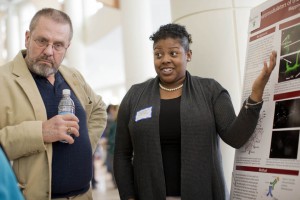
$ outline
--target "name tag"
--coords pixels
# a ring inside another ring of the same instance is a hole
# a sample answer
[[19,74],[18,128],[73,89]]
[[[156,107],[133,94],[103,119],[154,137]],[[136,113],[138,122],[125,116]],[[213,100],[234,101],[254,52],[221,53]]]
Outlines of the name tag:
[[136,113],[135,121],[137,122],[138,121],[144,119],[151,118],[152,116],[152,106],[141,110]]

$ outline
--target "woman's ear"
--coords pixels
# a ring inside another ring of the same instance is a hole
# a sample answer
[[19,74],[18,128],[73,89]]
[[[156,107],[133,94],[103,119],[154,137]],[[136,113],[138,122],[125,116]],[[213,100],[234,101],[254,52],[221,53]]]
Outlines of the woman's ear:
[[190,62],[192,58],[192,50],[188,50],[187,55],[187,62]]

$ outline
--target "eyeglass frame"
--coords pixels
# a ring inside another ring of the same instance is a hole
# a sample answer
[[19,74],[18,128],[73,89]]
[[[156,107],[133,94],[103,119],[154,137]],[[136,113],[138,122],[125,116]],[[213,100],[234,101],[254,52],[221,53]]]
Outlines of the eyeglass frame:
[[[33,39],[33,40],[37,46],[44,49],[45,50],[50,44],[52,47],[52,49],[58,52],[63,52],[63,50],[67,50],[69,48],[64,46],[64,45],[61,44],[63,43],[49,43],[46,39],[42,38],[36,38],[38,39]],[[55,45],[59,44],[61,45],[61,49],[57,49],[57,46]]]

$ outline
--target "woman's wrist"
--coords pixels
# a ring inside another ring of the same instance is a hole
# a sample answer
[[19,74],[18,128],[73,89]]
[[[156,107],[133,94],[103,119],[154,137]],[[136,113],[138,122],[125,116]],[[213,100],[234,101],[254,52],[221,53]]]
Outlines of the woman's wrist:
[[260,102],[264,99],[262,99],[262,94],[260,95],[258,95],[252,92],[250,96],[248,98],[250,102],[251,100],[254,104],[256,102]]
[[246,99],[245,104],[245,108],[247,109],[252,106],[256,106],[262,104],[263,102],[263,100],[259,101],[254,101],[253,98],[252,100],[250,96]]

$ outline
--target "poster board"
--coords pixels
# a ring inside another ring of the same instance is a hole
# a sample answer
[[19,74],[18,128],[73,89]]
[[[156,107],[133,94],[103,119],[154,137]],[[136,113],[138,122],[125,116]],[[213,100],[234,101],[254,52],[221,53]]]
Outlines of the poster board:
[[265,89],[263,98],[264,102],[260,115],[258,123],[253,135],[244,146],[236,151],[235,158],[230,196],[231,200],[300,200],[300,178],[299,174],[300,166],[300,149],[299,144],[300,122],[300,0],[269,0],[252,9],[250,15],[247,48],[242,100],[244,100],[251,94],[252,84],[261,71],[263,66],[263,61],[269,61],[269,57],[273,49],[277,51],[277,57],[276,66]]

